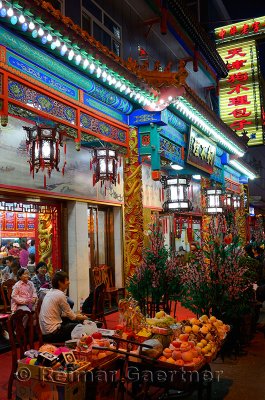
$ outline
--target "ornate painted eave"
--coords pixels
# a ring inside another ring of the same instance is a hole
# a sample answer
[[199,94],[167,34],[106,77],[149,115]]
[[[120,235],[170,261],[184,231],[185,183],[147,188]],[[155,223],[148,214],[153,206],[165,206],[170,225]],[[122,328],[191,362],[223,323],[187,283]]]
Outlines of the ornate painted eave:
[[[69,63],[78,69],[84,71],[119,93],[123,92],[125,96],[136,102],[145,106],[157,101],[161,95],[159,86],[154,80],[151,85],[145,70],[143,74],[142,68],[136,61],[130,58],[126,61],[122,59],[108,49],[73,22],[69,17],[65,17],[49,3],[41,0],[18,0],[13,2],[6,0],[1,3],[1,20],[17,31],[38,46],[42,47],[47,51],[62,59],[64,62]],[[175,86],[181,85],[176,79]],[[162,71],[161,76],[169,71]]]
[[64,38],[66,38],[76,45],[74,47],[87,51],[103,64],[105,64],[114,71],[124,76],[124,78],[129,80],[138,86],[142,86],[145,90],[149,90],[146,84],[138,79],[135,73],[129,70],[126,65],[126,62],[119,57],[98,41],[84,30],[82,30],[80,26],[76,24],[68,17],[62,15],[60,11],[55,9],[49,2],[38,0],[19,0],[15,2],[19,4],[24,8],[28,10],[35,17],[47,24],[51,25],[54,31],[56,31]]
[[215,69],[219,77],[222,78],[226,77],[228,73],[226,66],[216,49],[215,43],[211,41],[208,35],[201,25],[200,26],[196,20],[186,7],[181,0],[167,0],[168,7],[170,12],[174,15],[178,22],[184,29],[190,37],[199,48],[199,49],[206,58]]
[[226,137],[245,151],[248,149],[246,142],[244,138],[240,138],[234,131],[225,124],[215,112],[211,110],[205,102],[187,85],[185,85],[185,92],[183,96],[191,104],[208,120],[218,129],[223,132]]

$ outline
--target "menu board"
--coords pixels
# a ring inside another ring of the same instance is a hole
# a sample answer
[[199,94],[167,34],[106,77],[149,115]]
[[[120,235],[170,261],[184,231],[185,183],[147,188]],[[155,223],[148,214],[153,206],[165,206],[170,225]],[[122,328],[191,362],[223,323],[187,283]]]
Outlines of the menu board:
[[17,216],[16,221],[16,229],[18,230],[22,230],[22,231],[26,230],[26,213],[17,213],[16,218]]
[[7,211],[0,211],[0,231],[8,233],[13,232],[31,232],[35,230],[37,215],[38,214],[32,213],[23,213]]
[[36,218],[36,214],[32,213],[28,213],[27,216],[27,230],[35,230],[35,224]]
[[4,227],[4,212],[0,211],[0,230],[2,231]]
[[5,230],[9,231],[13,231],[16,230],[15,226],[15,213],[13,212],[5,212]]

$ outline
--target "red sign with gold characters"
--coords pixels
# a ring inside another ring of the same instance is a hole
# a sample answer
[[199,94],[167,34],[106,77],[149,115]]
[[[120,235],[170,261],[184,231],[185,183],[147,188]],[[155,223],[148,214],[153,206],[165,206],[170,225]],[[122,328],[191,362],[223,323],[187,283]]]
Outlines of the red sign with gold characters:
[[244,40],[240,41],[232,41],[217,48],[229,71],[228,77],[220,81],[220,116],[225,123],[240,136],[244,135],[249,138],[248,145],[258,145],[263,144],[262,114],[260,98],[256,45],[255,40]]
[[215,39],[218,44],[228,41],[236,39],[247,39],[251,37],[259,36],[265,33],[265,16],[261,17],[248,20],[221,27],[215,29]]

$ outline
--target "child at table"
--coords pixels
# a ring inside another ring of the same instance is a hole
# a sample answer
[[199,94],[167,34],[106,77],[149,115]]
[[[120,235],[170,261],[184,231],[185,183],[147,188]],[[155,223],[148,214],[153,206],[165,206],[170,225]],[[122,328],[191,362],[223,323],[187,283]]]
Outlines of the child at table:
[[30,274],[28,270],[21,267],[17,273],[18,281],[13,287],[11,298],[11,311],[14,312],[20,309],[27,311],[32,311],[36,304],[37,298],[37,294],[34,285],[30,280]]

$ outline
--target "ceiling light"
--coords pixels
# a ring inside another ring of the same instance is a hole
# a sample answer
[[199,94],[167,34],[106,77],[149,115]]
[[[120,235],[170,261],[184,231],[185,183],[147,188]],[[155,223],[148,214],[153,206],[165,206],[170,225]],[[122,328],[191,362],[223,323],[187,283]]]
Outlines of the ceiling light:
[[177,164],[171,164],[171,168],[175,170],[182,170],[183,168],[183,167]]
[[29,29],[32,30],[35,28],[35,24],[31,21],[29,24]]
[[9,8],[7,11],[7,15],[10,17],[12,17],[14,14],[14,12],[12,8]]
[[25,17],[21,14],[19,18],[19,21],[22,25],[25,21]]

